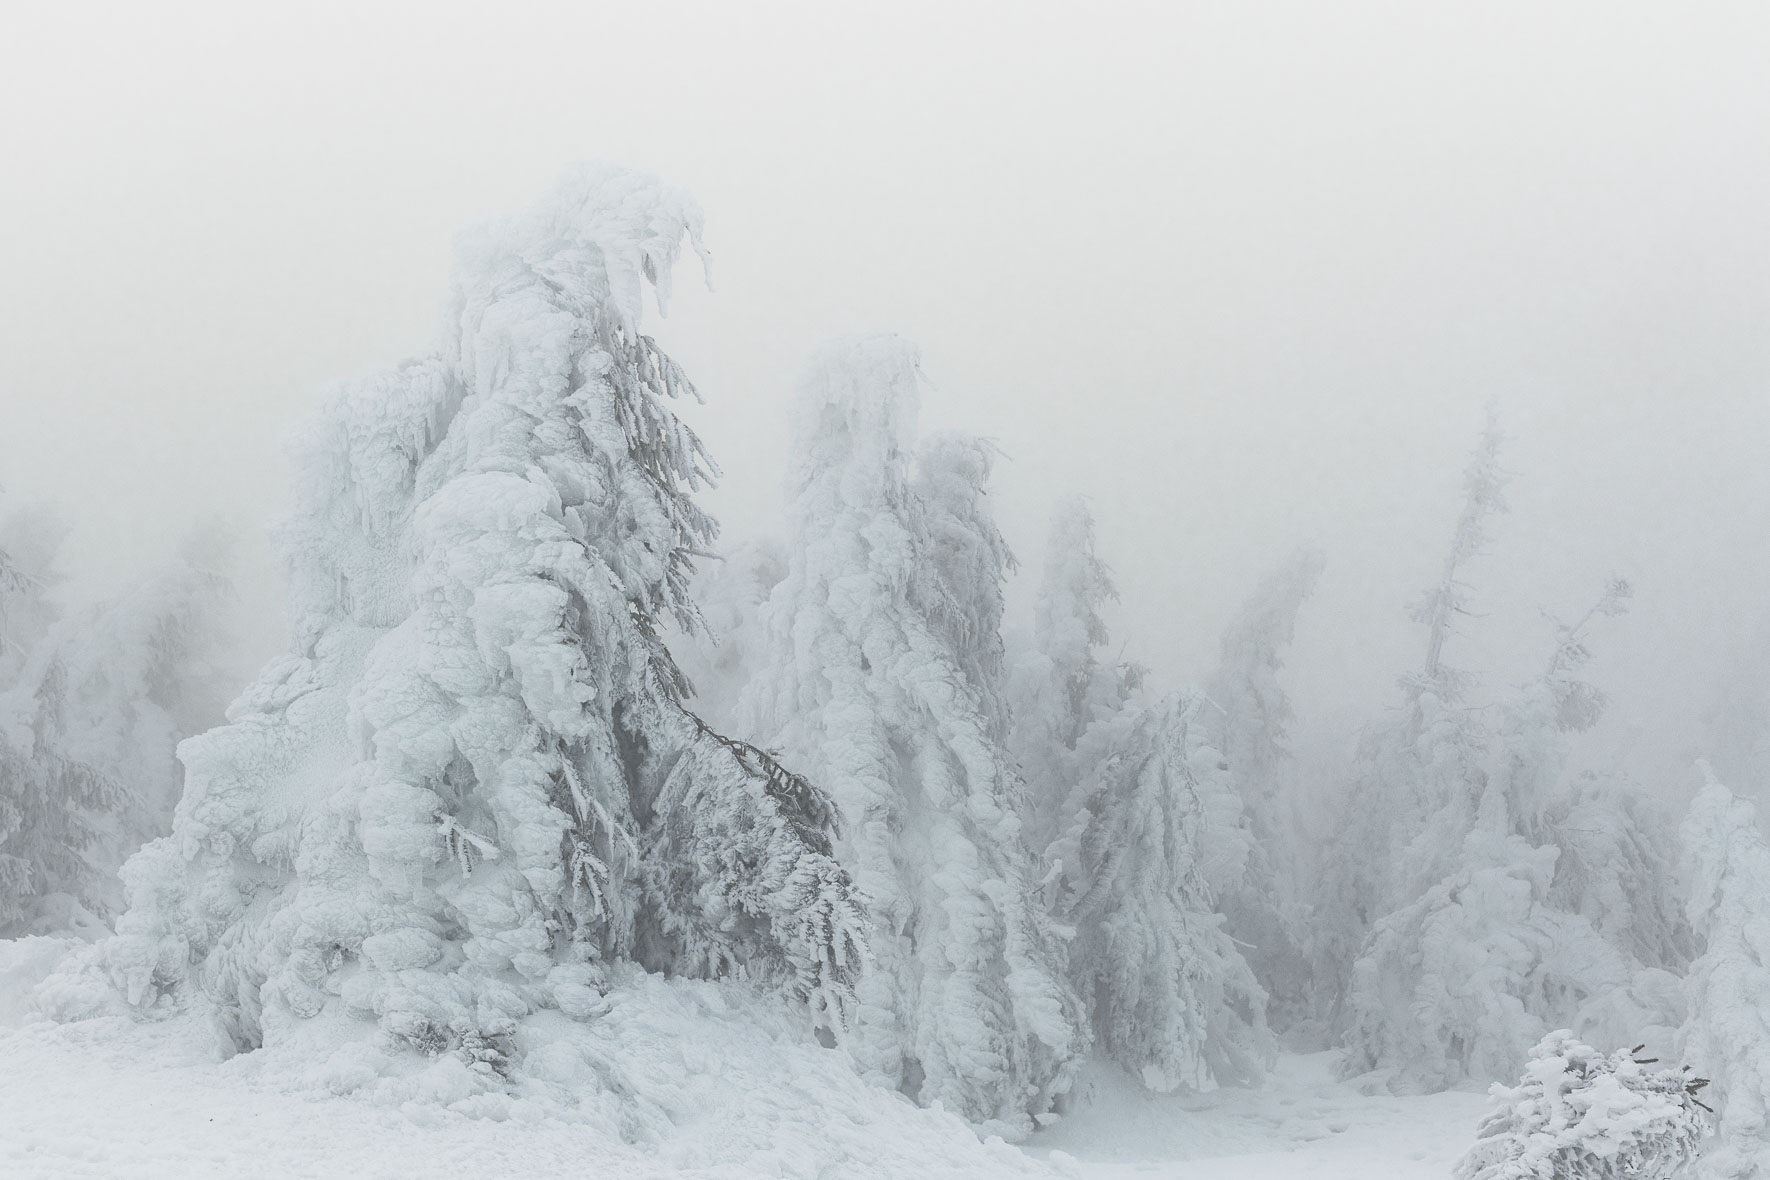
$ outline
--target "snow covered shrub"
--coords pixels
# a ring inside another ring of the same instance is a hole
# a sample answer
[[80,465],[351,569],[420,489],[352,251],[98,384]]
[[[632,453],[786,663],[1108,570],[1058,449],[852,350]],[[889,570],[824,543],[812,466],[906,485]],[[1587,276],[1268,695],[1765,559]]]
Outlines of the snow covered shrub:
[[1689,916],[1703,947],[1685,979],[1690,1014],[1683,1035],[1683,1053],[1713,1080],[1721,1143],[1710,1166],[1719,1175],[1742,1177],[1770,1175],[1770,848],[1751,803],[1736,797],[1704,767],[1707,784],[1692,804],[1682,831]]
[[1350,1005],[1354,1022],[1346,1040],[1351,1071],[1394,1066],[1405,1088],[1431,1090],[1514,1071],[1524,1051],[1558,1018],[1575,1024],[1589,999],[1629,985],[1629,964],[1583,919],[1544,904],[1557,861],[1557,849],[1532,846],[1522,838],[1483,827],[1466,837],[1461,867],[1415,901],[1378,921],[1355,968]]
[[993,449],[963,436],[938,437],[913,453],[919,375],[915,348],[894,336],[842,340],[819,350],[803,383],[796,411],[787,574],[764,608],[771,658],[744,698],[745,729],[832,792],[845,819],[839,853],[871,907],[874,965],[858,983],[859,1007],[847,1045],[867,1076],[974,1121],[1021,1129],[1067,1087],[1087,1034],[1064,978],[1064,951],[1035,897],[1038,878],[1023,828],[1027,794],[1005,746],[999,617],[1007,552],[983,505]]
[[540,1007],[592,1014],[605,963],[627,959],[690,974],[738,973],[778,985],[831,1021],[847,1006],[861,953],[861,916],[829,848],[835,817],[824,795],[761,751],[719,736],[683,706],[684,682],[659,635],[662,618],[697,626],[687,580],[716,528],[692,498],[714,471],[699,441],[666,405],[693,388],[640,327],[642,288],[650,282],[662,306],[683,237],[699,249],[700,214],[687,196],[643,175],[591,164],[569,170],[551,195],[522,215],[485,224],[459,239],[450,335],[440,350],[335,388],[295,448],[293,508],[279,535],[291,578],[294,652],[271,663],[228,711],[229,722],[182,745],[187,781],[171,835],[145,848],[123,870],[131,905],[103,959],[130,1003],[148,1006],[201,986],[242,1048],[257,1045],[324,1011],[376,1017],[383,1032],[423,1050],[497,1056],[521,1017]]
[[1550,1033],[1533,1049],[1519,1085],[1492,1087],[1496,1110],[1481,1124],[1476,1145],[1455,1165],[1456,1180],[1664,1180],[1695,1159],[1709,1127],[1706,1109],[1698,1096],[1706,1083],[1686,1069],[1649,1070],[1652,1060],[1638,1060],[1632,1050],[1603,1055],[1562,1030]]

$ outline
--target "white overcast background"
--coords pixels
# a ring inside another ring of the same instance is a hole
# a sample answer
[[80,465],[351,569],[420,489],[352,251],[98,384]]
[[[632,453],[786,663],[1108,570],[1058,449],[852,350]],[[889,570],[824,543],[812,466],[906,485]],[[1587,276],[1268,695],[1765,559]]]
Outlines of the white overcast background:
[[1637,724],[1639,772],[1673,788],[1705,741],[1704,714],[1770,651],[1760,635],[1770,583],[1770,8],[1760,4],[949,3],[9,5],[0,32],[0,478],[8,499],[53,502],[75,526],[73,594],[104,594],[170,551],[194,521],[221,516],[241,528],[242,668],[281,650],[285,634],[266,525],[284,500],[283,436],[324,384],[429,347],[438,330],[454,231],[476,218],[527,203],[568,160],[600,156],[652,171],[694,192],[707,211],[715,291],[688,265],[659,336],[708,398],[691,416],[727,472],[711,502],[733,540],[779,527],[787,412],[798,367],[814,343],[841,332],[896,330],[924,347],[924,424],[992,435],[1008,456],[997,479],[999,519],[1035,577],[1050,499],[1071,489],[1091,496],[1122,592],[1116,638],[1169,685],[1206,674],[1223,624],[1266,569],[1305,542],[1328,553],[1322,589],[1302,615],[1291,678],[1308,745],[1341,746],[1420,654],[1406,606],[1438,573],[1485,401],[1498,400],[1515,480],[1489,556],[1469,570],[1481,610],[1448,655],[1496,688],[1534,673],[1548,655],[1548,613],[1582,613],[1613,571],[1635,582],[1635,610],[1598,631],[1596,678],[1619,698],[1611,737]]

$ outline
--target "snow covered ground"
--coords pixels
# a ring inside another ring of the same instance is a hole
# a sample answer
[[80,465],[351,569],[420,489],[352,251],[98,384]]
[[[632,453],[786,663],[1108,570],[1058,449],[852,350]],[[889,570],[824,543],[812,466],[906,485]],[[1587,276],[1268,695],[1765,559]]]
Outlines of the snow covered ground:
[[1441,1178],[1469,1142],[1486,1099],[1467,1092],[1401,1099],[1332,1080],[1325,1055],[1285,1058],[1268,1089],[1158,1098],[1104,1069],[1089,1076],[1082,1108],[1022,1146],[980,1141],[959,1121],[858,1082],[837,1055],[817,1048],[764,1009],[751,1009],[727,987],[636,977],[611,995],[610,1011],[591,1024],[543,1028],[536,1048],[555,1051],[558,1086],[527,1087],[515,1096],[477,1094],[470,1080],[438,1069],[404,1074],[348,1048],[319,1068],[262,1052],[228,1058],[200,1015],[145,1024],[114,1016],[57,1026],[39,1019],[29,993],[75,943],[26,938],[0,947],[0,1174],[12,1180],[39,1178],[402,1177],[436,1174],[516,1180],[532,1177],[1043,1177],[1277,1180],[1283,1178]]

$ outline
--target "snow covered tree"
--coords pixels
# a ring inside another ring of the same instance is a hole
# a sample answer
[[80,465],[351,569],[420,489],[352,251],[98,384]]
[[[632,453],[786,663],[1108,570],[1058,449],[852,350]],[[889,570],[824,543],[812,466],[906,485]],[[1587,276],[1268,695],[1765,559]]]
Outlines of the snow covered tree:
[[106,876],[101,859],[92,855],[101,843],[101,816],[122,807],[127,796],[121,784],[95,766],[70,754],[64,722],[67,682],[64,666],[40,643],[37,655],[24,667],[18,683],[0,695],[0,938],[29,933],[51,895],[66,895],[91,912],[105,909]]
[[1211,798],[1233,793],[1221,753],[1208,743],[1199,716],[1212,705],[1199,696],[1174,695],[1154,703],[1138,701],[1090,726],[1077,745],[1086,773],[1071,793],[1059,821],[1060,834],[1045,854],[1061,881],[1053,913],[1074,932],[1070,968],[1098,1031],[1101,1047],[1149,1088],[1159,1091],[1253,1082],[1263,1076],[1273,1049],[1266,1027],[1266,996],[1222,924],[1207,871],[1211,850],[1223,831],[1212,815]]
[[692,497],[714,472],[700,442],[665,404],[693,387],[639,327],[643,286],[654,286],[661,309],[683,238],[699,250],[700,214],[689,198],[645,175],[592,164],[568,170],[551,195],[521,215],[489,222],[459,239],[450,334],[439,351],[335,388],[294,450],[294,506],[279,535],[291,579],[294,653],[271,663],[229,710],[229,723],[183,744],[186,784],[171,835],[146,847],[123,870],[131,904],[103,960],[131,1004],[173,1003],[201,985],[241,1048],[254,1046],[323,1011],[377,1020],[384,1033],[426,1052],[458,1051],[481,1063],[504,1061],[518,1020],[539,1007],[588,1016],[609,961],[635,958],[656,969],[773,981],[832,1021],[847,1004],[861,953],[861,917],[829,848],[836,818],[826,796],[761,751],[713,732],[683,705],[684,681],[660,638],[661,619],[697,626],[687,580],[716,529]]
[[[1621,613],[1628,586],[1614,580],[1599,603],[1576,625],[1558,627],[1554,652],[1543,673],[1501,702],[1486,737],[1480,801],[1440,881],[1377,921],[1356,962],[1349,1000],[1348,1064],[1355,1069],[1395,1066],[1408,1086],[1431,1088],[1510,1074],[1532,1043],[1557,1026],[1626,1037],[1623,1026],[1668,1028],[1678,1017],[1664,1002],[1670,988],[1655,946],[1670,937],[1651,897],[1670,883],[1663,865],[1639,861],[1645,879],[1624,887],[1625,897],[1601,881],[1624,866],[1590,864],[1595,846],[1644,847],[1623,796],[1571,791],[1565,779],[1570,737],[1591,727],[1602,712],[1603,695],[1576,673],[1589,659],[1584,628],[1592,619]],[[1565,855],[1562,841],[1571,837],[1587,841],[1574,856]]]
[[113,600],[80,612],[59,626],[49,641],[66,683],[66,694],[58,705],[69,751],[127,787],[126,804],[109,818],[113,845],[106,867],[112,872],[145,841],[168,833],[182,786],[182,769],[175,755],[180,740],[221,720],[229,686],[216,661],[221,635],[215,622],[230,591],[225,544],[219,537],[199,536],[187,545],[184,553]]
[[1735,1177],[1770,1176],[1770,1009],[1765,1002],[1770,993],[1770,848],[1753,807],[1717,782],[1706,764],[1701,767],[1708,782],[1692,804],[1682,830],[1684,876],[1688,886],[1688,914],[1702,947],[1686,978],[1689,1014],[1682,1038],[1684,1055],[1713,1080],[1721,1141],[1709,1164],[1716,1175]]
[[992,449],[962,437],[937,438],[913,455],[919,376],[915,347],[894,336],[840,340],[818,351],[802,384],[796,411],[788,572],[765,608],[772,658],[745,697],[746,728],[833,793],[845,819],[840,855],[871,907],[874,965],[862,978],[849,1048],[866,1076],[978,1123],[1021,1129],[1066,1088],[1087,1036],[1064,978],[1063,951],[1033,894],[1038,883],[1023,831],[1026,792],[1003,745],[999,620],[1007,553],[982,503]]
[[1041,851],[1057,837],[1060,814],[1085,770],[1078,762],[1077,746],[1089,726],[1120,711],[1140,677],[1140,670],[1104,663],[1095,653],[1110,641],[1103,611],[1118,595],[1108,570],[1096,553],[1095,522],[1086,500],[1078,495],[1059,499],[1051,515],[1043,571],[1036,598],[1031,643],[1016,659],[1008,677],[1012,712],[1010,747],[1026,777],[1032,797],[1031,844]]
[[1093,518],[1082,498],[1060,500],[1053,513],[1030,645],[1017,661],[1011,679],[1014,714],[1011,744],[1034,788],[1036,838],[1046,865],[1045,900],[1055,919],[1072,931],[1070,974],[1107,1054],[1151,1088],[1163,1091],[1247,1082],[1262,1075],[1272,1048],[1265,1029],[1265,998],[1216,911],[1219,890],[1241,887],[1252,841],[1221,748],[1221,708],[1198,695],[1149,700],[1140,689],[1140,669],[1106,663],[1096,653],[1110,641],[1102,612],[1116,592],[1096,549]]
[[[1351,785],[1325,888],[1329,900],[1316,924],[1312,952],[1320,977],[1349,980],[1367,938],[1381,919],[1420,898],[1453,871],[1465,835],[1474,828],[1475,811],[1485,791],[1486,731],[1478,716],[1464,705],[1469,676],[1444,663],[1444,650],[1458,617],[1469,612],[1469,588],[1463,580],[1467,563],[1484,552],[1489,518],[1505,509],[1498,456],[1502,438],[1492,409],[1464,479],[1464,501],[1439,581],[1413,613],[1427,628],[1426,656],[1419,671],[1402,679],[1403,703],[1391,718],[1364,731]],[[1351,1024],[1351,1012],[1342,1005],[1338,1012],[1325,1014],[1343,1029]]]
[[1481,1125],[1476,1145],[1458,1161],[1453,1175],[1459,1180],[1669,1180],[1695,1160],[1710,1126],[1700,1095],[1706,1082],[1685,1069],[1648,1070],[1654,1062],[1625,1049],[1605,1056],[1562,1030],[1552,1032],[1533,1048],[1519,1085],[1492,1087],[1495,1109]]
[[60,614],[52,596],[60,578],[54,564],[68,531],[60,519],[40,506],[22,506],[0,515],[0,687],[14,684]]
[[1227,917],[1227,932],[1243,947],[1250,966],[1272,997],[1272,1019],[1278,1027],[1291,1027],[1309,1016],[1312,982],[1308,958],[1302,947],[1308,910],[1306,878],[1299,870],[1309,844],[1299,809],[1288,735],[1293,715],[1289,699],[1277,677],[1293,635],[1297,612],[1318,581],[1324,560],[1318,551],[1305,550],[1273,572],[1245,604],[1222,638],[1220,663],[1207,692],[1215,706],[1202,717],[1228,765],[1234,801],[1245,813],[1249,836],[1243,864],[1234,862],[1238,841],[1220,841],[1219,905]]

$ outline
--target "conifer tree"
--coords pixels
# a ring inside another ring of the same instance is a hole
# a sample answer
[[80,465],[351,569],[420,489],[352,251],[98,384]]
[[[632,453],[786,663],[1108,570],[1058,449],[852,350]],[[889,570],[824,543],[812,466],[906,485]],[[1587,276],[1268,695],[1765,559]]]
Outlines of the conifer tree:
[[[1664,1029],[1677,1020],[1662,962],[1650,950],[1644,962],[1636,951],[1668,941],[1662,907],[1648,900],[1670,884],[1665,866],[1648,862],[1600,867],[1588,863],[1593,843],[1640,847],[1624,795],[1577,791],[1566,779],[1570,738],[1590,728],[1602,713],[1604,695],[1578,674],[1589,658],[1586,627],[1594,619],[1622,613],[1628,584],[1614,579],[1599,602],[1575,625],[1558,625],[1553,652],[1542,674],[1498,703],[1485,737],[1479,801],[1465,833],[1441,832],[1455,841],[1442,879],[1376,921],[1353,970],[1348,1064],[1355,1069],[1395,1065],[1404,1084],[1428,1089],[1507,1076],[1517,1068],[1531,1044],[1559,1026],[1611,1040],[1639,1035],[1643,1025]],[[1603,881],[1620,868],[1638,866],[1643,875],[1619,897]],[[1582,851],[1569,857],[1563,845],[1582,834],[1574,826],[1591,825]]]
[[860,980],[858,1013],[848,1045],[866,1075],[978,1123],[1022,1130],[1065,1089],[1087,1037],[1064,979],[1062,948],[1033,897],[1037,882],[1023,827],[1026,791],[1004,746],[999,623],[1007,553],[983,505],[992,449],[974,440],[946,436],[914,450],[919,375],[914,347],[893,336],[841,340],[818,351],[802,384],[795,417],[788,572],[765,608],[772,658],[745,698],[749,730],[832,791],[845,817],[841,856],[870,905],[874,967]]
[[1721,1141],[1709,1162],[1715,1176],[1750,1177],[1770,1175],[1770,1010],[1764,1003],[1770,991],[1770,848],[1752,804],[1736,797],[1702,765],[1707,784],[1693,802],[1682,829],[1683,873],[1688,886],[1688,914],[1702,947],[1685,980],[1690,1013],[1682,1035],[1682,1052],[1697,1070],[1710,1078]]
[[1309,1016],[1311,975],[1305,945],[1309,880],[1301,870],[1311,843],[1303,829],[1289,741],[1292,707],[1278,677],[1293,634],[1297,613],[1322,573],[1321,553],[1306,549],[1273,572],[1245,604],[1222,638],[1219,666],[1208,688],[1213,707],[1203,715],[1214,744],[1224,755],[1235,799],[1245,812],[1247,832],[1242,865],[1234,862],[1240,841],[1222,841],[1219,906],[1227,917],[1227,930],[1272,998],[1270,1017],[1277,1028],[1291,1027]]
[[1053,913],[1074,933],[1070,966],[1106,1052],[1153,1091],[1209,1090],[1220,1084],[1248,1084],[1262,1077],[1274,1052],[1266,1025],[1266,997],[1232,939],[1224,932],[1207,869],[1212,848],[1239,829],[1225,830],[1210,801],[1234,794],[1221,753],[1210,744],[1199,716],[1212,705],[1201,697],[1176,694],[1157,701],[1137,700],[1090,727],[1077,746],[1084,773],[1067,800],[1047,858],[1061,879]]
[[1459,617],[1469,612],[1470,589],[1464,580],[1467,564],[1484,551],[1490,517],[1506,510],[1498,458],[1502,438],[1492,406],[1463,480],[1464,500],[1439,582],[1415,607],[1414,618],[1426,626],[1426,654],[1419,671],[1401,678],[1402,705],[1391,717],[1368,727],[1361,736],[1352,781],[1323,884],[1327,904],[1313,927],[1312,959],[1317,976],[1343,981],[1340,987],[1326,989],[1328,1006],[1321,1015],[1344,1033],[1352,1026],[1352,1013],[1345,1003],[1364,943],[1382,918],[1418,900],[1450,872],[1485,788],[1486,733],[1478,717],[1463,705],[1469,676],[1445,663],[1444,650]]
[[523,214],[485,224],[459,239],[449,333],[440,350],[335,388],[295,448],[293,511],[279,533],[291,576],[294,652],[270,664],[229,711],[230,723],[184,743],[185,791],[173,830],[125,866],[131,906],[104,958],[130,1003],[156,1005],[202,985],[240,1046],[252,1047],[325,1010],[375,1019],[387,1034],[427,1053],[458,1052],[483,1065],[505,1063],[516,1021],[539,1007],[590,1015],[608,962],[635,958],[656,969],[774,981],[832,1021],[845,1006],[860,951],[860,922],[847,879],[828,854],[836,819],[826,796],[763,752],[714,732],[683,705],[684,681],[659,636],[663,619],[698,626],[687,580],[716,528],[692,497],[715,472],[700,442],[666,404],[693,387],[640,327],[642,288],[651,284],[662,307],[683,238],[700,250],[700,214],[687,196],[643,175],[595,164],[569,170],[551,195]]
[[1252,1081],[1262,1074],[1272,1049],[1265,1030],[1265,997],[1222,923],[1216,900],[1220,889],[1241,887],[1251,841],[1214,725],[1222,710],[1200,696],[1149,700],[1140,690],[1140,670],[1103,663],[1096,652],[1110,640],[1101,611],[1114,595],[1111,577],[1095,551],[1094,522],[1084,500],[1069,497],[1055,508],[1035,610],[1033,643],[1014,668],[1014,748],[1034,785],[1038,835],[1046,868],[1046,905],[1071,936],[1070,973],[1106,1053],[1149,1087],[1161,1091]]

